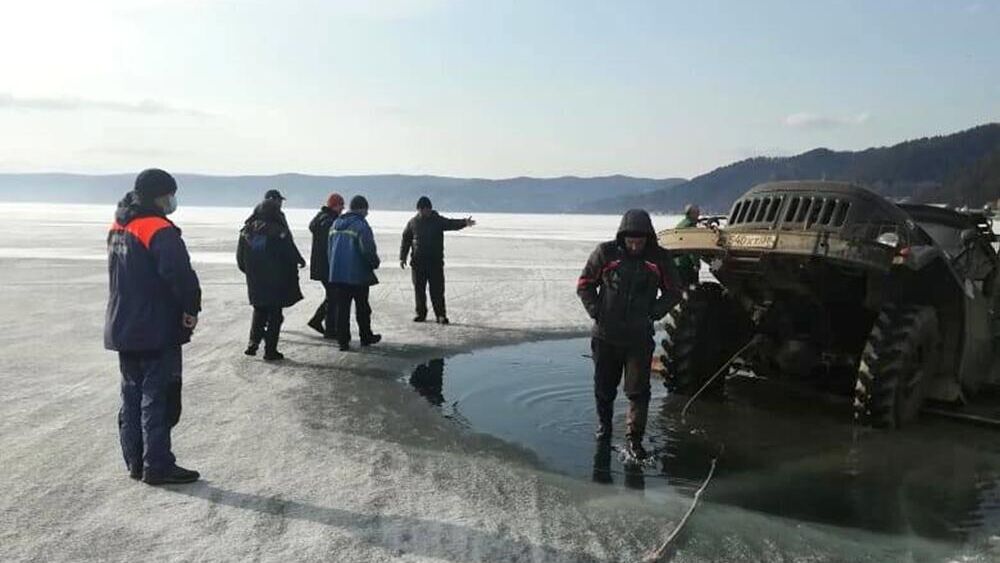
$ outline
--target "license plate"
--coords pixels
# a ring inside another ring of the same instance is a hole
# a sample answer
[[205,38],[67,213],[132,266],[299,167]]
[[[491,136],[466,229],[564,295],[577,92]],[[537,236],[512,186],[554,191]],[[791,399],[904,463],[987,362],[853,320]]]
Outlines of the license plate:
[[761,248],[768,249],[773,248],[776,242],[777,234],[759,234],[733,233],[728,236],[728,246],[739,248]]

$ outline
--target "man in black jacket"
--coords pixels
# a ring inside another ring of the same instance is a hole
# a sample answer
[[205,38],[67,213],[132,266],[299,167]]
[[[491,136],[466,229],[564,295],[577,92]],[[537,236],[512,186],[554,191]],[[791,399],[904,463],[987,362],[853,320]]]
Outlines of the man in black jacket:
[[650,368],[653,348],[653,322],[663,317],[679,299],[679,283],[671,255],[658,245],[650,216],[645,211],[636,209],[625,212],[615,240],[600,244],[590,257],[579,279],[577,292],[589,316],[595,321],[592,332],[596,408],[598,417],[596,437],[600,442],[610,440],[614,398],[624,370],[624,389],[630,403],[626,416],[626,453],[639,461],[647,456],[641,442],[645,432],[650,394]]
[[336,316],[334,288],[328,281],[329,273],[329,232],[335,220],[343,213],[344,199],[339,193],[331,193],[328,197],[327,201],[310,223],[309,228],[312,235],[312,242],[310,268],[310,278],[323,284],[325,292],[325,299],[307,324],[328,339],[336,339]]
[[264,359],[269,362],[285,358],[277,349],[281,326],[284,319],[282,309],[290,306],[302,299],[297,268],[304,266],[304,262],[280,213],[280,202],[272,198],[266,198],[255,210],[241,230],[237,251],[237,266],[246,276],[249,300],[253,308],[253,313],[248,347],[245,351],[246,355],[255,356],[262,339],[265,345]]
[[448,325],[449,321],[446,315],[443,246],[443,232],[458,230],[477,224],[471,217],[463,219],[450,219],[442,216],[433,210],[431,200],[426,196],[421,196],[417,203],[418,213],[407,224],[403,232],[400,253],[400,266],[405,269],[409,257],[416,302],[416,315],[413,320],[417,322],[425,322],[427,314],[427,300],[426,291],[429,283],[432,304],[437,322]]
[[118,352],[121,377],[121,406],[118,417],[122,452],[131,478],[153,485],[192,482],[199,478],[198,472],[179,467],[171,450],[171,429],[179,420],[182,362],[181,346],[189,342],[201,309],[201,288],[179,229],[166,217],[176,209],[177,183],[171,175],[161,169],[148,169],[138,174],[133,189],[120,202],[108,238],[109,295],[104,335],[105,348]]

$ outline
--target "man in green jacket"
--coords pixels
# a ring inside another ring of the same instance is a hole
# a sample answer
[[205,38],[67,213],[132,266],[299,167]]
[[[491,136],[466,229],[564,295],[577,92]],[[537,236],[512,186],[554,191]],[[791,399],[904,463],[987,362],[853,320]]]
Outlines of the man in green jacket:
[[[677,255],[674,261],[684,287],[688,287],[694,284],[698,283],[699,278],[700,262],[698,256],[687,254]],[[676,229],[696,228],[700,217],[700,208],[695,205],[689,204],[685,207],[683,219],[676,225]]]

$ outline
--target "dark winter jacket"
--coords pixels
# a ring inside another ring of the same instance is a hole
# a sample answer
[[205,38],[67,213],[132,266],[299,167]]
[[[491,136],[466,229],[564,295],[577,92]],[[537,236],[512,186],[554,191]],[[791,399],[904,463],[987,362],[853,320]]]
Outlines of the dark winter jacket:
[[[287,231],[289,239],[294,243],[294,238],[286,216],[279,206],[276,212],[278,221],[284,226]],[[244,224],[248,223],[254,220],[263,203],[256,205],[250,216],[246,219]],[[295,245],[295,250],[298,263],[304,266],[307,263]]]
[[442,216],[433,210],[427,217],[423,217],[418,214],[409,220],[403,232],[400,253],[400,261],[405,262],[409,256],[412,247],[412,264],[429,265],[443,264],[444,232],[463,229],[468,225],[464,219],[450,219]]
[[[658,245],[649,214],[642,210],[630,210],[624,215],[615,240],[600,244],[590,257],[579,279],[577,292],[591,318],[595,320],[593,336],[613,343],[627,345],[648,345],[654,332],[653,321],[663,317],[680,297],[679,283],[671,254]],[[624,233],[646,233],[648,241],[643,254],[633,257],[628,254],[624,245]]]
[[329,261],[328,257],[329,247],[329,233],[334,222],[340,214],[324,205],[310,223],[309,228],[312,235],[310,270],[310,277],[314,280],[327,282],[329,274]]
[[299,285],[298,266],[301,262],[301,257],[295,245],[288,228],[281,219],[276,204],[266,201],[257,207],[240,232],[237,251],[237,264],[241,272],[246,274],[249,301],[253,306],[270,307],[289,307],[303,298]]
[[182,326],[183,313],[197,315],[201,309],[201,292],[198,278],[191,266],[190,259],[179,229],[158,210],[140,205],[135,193],[128,193],[119,204],[108,237],[109,299],[107,304],[104,344],[107,349],[118,351],[154,351],[185,343],[190,340],[191,332]]
[[374,273],[380,264],[373,233],[365,218],[360,214],[352,211],[342,215],[335,221],[330,233],[328,254],[330,263],[329,282],[363,286],[377,284],[378,280]]

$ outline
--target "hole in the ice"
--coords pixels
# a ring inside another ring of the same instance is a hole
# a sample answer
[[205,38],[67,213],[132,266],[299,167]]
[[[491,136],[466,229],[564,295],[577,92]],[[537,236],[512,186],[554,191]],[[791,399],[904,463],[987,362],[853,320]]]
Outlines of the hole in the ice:
[[487,349],[420,364],[404,380],[445,416],[464,426],[532,450],[548,469],[599,483],[641,491],[652,502],[668,490],[690,494],[699,486],[721,443],[726,447],[705,500],[789,518],[882,532],[956,540],[990,537],[1000,526],[1000,434],[927,419],[907,431],[870,433],[857,440],[849,421],[849,406],[835,401],[817,401],[815,395],[794,393],[765,380],[731,379],[725,401],[697,401],[683,425],[678,414],[687,398],[669,396],[654,375],[646,443],[654,461],[644,469],[627,469],[620,461],[617,448],[623,443],[625,400],[620,392],[616,403],[612,447],[601,446],[592,438],[595,421],[589,339],[577,339],[534,342]]

